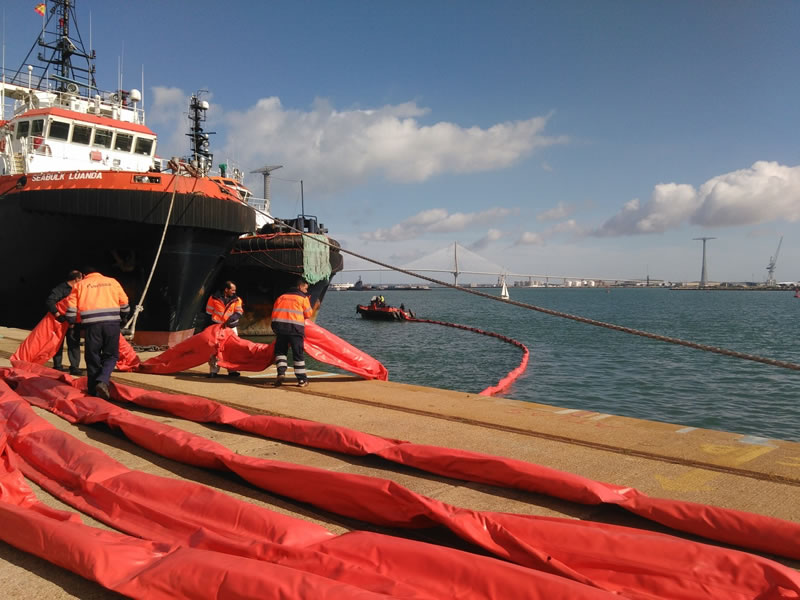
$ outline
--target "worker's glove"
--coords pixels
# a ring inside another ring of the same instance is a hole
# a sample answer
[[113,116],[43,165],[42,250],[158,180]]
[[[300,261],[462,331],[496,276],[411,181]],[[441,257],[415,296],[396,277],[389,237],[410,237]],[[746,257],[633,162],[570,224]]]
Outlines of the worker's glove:
[[62,314],[57,314],[59,315],[55,315],[55,319],[59,322],[62,323],[66,321],[66,315]]

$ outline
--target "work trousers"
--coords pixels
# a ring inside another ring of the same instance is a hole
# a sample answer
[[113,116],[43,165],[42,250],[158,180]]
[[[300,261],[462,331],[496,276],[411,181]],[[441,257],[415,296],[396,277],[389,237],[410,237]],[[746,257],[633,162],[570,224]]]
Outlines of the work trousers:
[[304,353],[304,336],[299,334],[277,334],[275,346],[275,358],[278,376],[284,376],[288,366],[288,359],[287,355],[288,349],[291,346],[293,357],[294,372],[298,382],[307,380],[307,374],[305,366]]
[[[67,329],[65,336],[69,364],[72,369],[78,369],[80,366],[80,330],[78,325],[74,325]],[[54,368],[61,370],[63,364],[63,360],[62,356],[64,343],[62,343],[57,352],[52,358]]]
[[[208,362],[209,366],[209,370],[210,374],[215,375],[219,373],[220,369],[218,362],[218,358],[216,354],[210,357]],[[238,336],[238,328],[234,327],[232,330],[233,334]],[[228,372],[231,373],[231,369],[228,369]]]
[[89,395],[95,395],[96,385],[101,382],[108,385],[112,373],[116,366],[119,356],[120,324],[117,320],[84,325],[85,335],[85,358],[87,370],[88,386]]

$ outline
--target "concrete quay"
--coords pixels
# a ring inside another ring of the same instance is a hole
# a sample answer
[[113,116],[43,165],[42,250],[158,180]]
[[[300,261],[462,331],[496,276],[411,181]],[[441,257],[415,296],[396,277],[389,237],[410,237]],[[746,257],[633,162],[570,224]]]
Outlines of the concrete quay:
[[[207,379],[205,367],[173,375],[115,373],[112,380],[149,389],[203,396],[249,413],[298,418],[339,425],[381,436],[514,458],[610,483],[633,487],[651,496],[704,503],[800,522],[800,443],[777,440],[525,402],[388,382],[365,381],[354,377],[312,371],[308,388],[296,388],[290,376],[285,386],[273,389],[274,368],[236,378]],[[127,407],[152,419],[213,439],[240,454],[390,479],[414,491],[457,506],[481,510],[592,520],[679,534],[615,507],[581,505],[535,494],[449,479],[368,457],[345,456],[252,436],[220,426],[197,424],[173,416]],[[465,544],[440,531],[390,530],[331,514],[293,500],[269,494],[229,475],[193,468],[153,455],[105,428],[73,425],[37,408],[36,412],[55,426],[100,449],[128,467],[154,474],[199,482],[280,513],[313,521],[338,534],[358,529],[375,531],[468,549]],[[0,543],[0,584],[6,598],[111,598],[117,595],[60,568]],[[0,326],[0,366],[10,366],[9,358],[29,332]],[[70,509],[32,483],[39,499],[55,507]],[[800,562],[770,557],[798,570]],[[84,516],[84,522],[104,529],[105,525]]]

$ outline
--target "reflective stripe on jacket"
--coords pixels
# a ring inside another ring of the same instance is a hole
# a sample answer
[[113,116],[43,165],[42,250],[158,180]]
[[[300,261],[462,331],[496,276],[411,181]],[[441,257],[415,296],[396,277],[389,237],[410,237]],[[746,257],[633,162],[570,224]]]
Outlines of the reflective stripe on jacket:
[[283,334],[294,333],[303,334],[305,319],[311,318],[313,312],[307,295],[298,290],[293,290],[280,296],[274,303],[272,314],[272,327],[274,332]]
[[88,274],[73,287],[67,301],[66,317],[69,322],[75,322],[79,315],[82,324],[90,324],[102,322],[119,322],[129,311],[128,298],[121,286],[114,278],[106,277],[97,272]]
[[207,302],[206,313],[209,314],[214,323],[226,323],[230,327],[235,327],[243,313],[243,303],[240,297],[236,295],[226,298],[223,292],[219,292],[212,295]]

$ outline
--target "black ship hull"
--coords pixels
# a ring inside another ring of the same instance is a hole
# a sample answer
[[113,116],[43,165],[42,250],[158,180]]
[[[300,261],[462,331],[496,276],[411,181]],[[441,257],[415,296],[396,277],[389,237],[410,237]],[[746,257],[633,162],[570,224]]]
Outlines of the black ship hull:
[[[246,336],[274,336],[271,326],[271,313],[274,302],[279,296],[295,286],[298,278],[304,276],[313,279],[305,270],[302,236],[288,233],[273,233],[268,235],[250,236],[237,240],[232,251],[226,257],[216,281],[216,288],[221,288],[225,281],[233,281],[237,286],[238,293],[243,299],[245,313],[239,323],[239,334]],[[309,284],[309,296],[315,320],[333,276],[343,268],[343,262],[338,243],[327,237],[327,242],[331,244],[327,257],[330,267],[330,275]]]
[[[157,254],[173,194],[169,190],[82,189],[35,189],[0,196],[0,253],[5,259],[5,276],[0,284],[0,322],[11,327],[32,328],[45,314],[44,300],[55,285],[64,280],[69,270],[93,266],[102,273],[120,280],[133,307],[140,301]],[[195,319],[226,256],[241,233],[253,228],[253,211],[244,204],[200,194],[176,193],[161,252],[136,327],[136,342],[145,345],[171,345],[192,334],[195,327]]]

